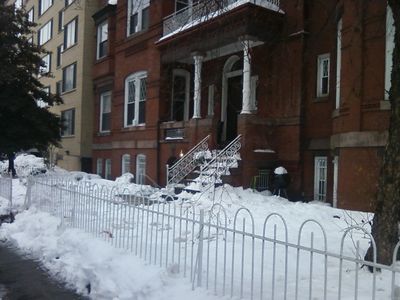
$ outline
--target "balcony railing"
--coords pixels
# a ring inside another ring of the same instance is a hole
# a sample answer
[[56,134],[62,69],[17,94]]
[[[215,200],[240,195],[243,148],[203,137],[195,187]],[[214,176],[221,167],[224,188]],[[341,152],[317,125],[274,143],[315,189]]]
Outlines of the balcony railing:
[[279,11],[280,0],[207,0],[205,1],[199,1],[192,5],[178,11],[164,19],[163,26],[163,37],[165,37],[207,21],[225,13],[237,7],[246,3],[250,3],[270,9],[270,10]]

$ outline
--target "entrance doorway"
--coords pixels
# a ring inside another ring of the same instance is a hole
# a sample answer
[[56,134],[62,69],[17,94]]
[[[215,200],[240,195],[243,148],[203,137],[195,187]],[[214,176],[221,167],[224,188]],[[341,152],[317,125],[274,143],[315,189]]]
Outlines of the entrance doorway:
[[221,121],[221,131],[219,143],[223,145],[228,143],[237,137],[237,120],[242,108],[242,93],[243,85],[242,81],[243,67],[243,60],[239,56],[235,55],[229,58],[224,65],[223,74],[222,90]]

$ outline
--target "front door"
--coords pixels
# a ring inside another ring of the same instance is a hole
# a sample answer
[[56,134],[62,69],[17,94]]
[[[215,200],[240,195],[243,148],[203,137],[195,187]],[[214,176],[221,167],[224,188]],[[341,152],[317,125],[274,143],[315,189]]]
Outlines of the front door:
[[238,116],[242,109],[242,76],[237,76],[228,78],[228,84],[227,103],[226,126],[226,138],[225,142],[229,142],[237,137],[237,122]]

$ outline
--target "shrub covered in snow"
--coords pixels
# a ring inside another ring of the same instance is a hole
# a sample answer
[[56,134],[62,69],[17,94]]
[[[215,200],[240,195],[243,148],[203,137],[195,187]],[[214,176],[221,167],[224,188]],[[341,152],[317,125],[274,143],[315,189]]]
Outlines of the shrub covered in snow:
[[[37,175],[46,173],[48,171],[47,167],[44,162],[44,158],[35,156],[30,154],[24,154],[19,155],[15,158],[14,163],[17,175],[21,178],[25,178],[31,175]],[[0,161],[0,173],[7,173],[8,169],[8,160]]]

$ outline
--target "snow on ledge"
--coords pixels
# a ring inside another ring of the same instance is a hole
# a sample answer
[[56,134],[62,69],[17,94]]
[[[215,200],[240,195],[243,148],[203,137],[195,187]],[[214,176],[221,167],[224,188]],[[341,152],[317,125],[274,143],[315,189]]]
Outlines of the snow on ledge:
[[270,149],[254,149],[253,152],[256,153],[276,153],[274,150]]

